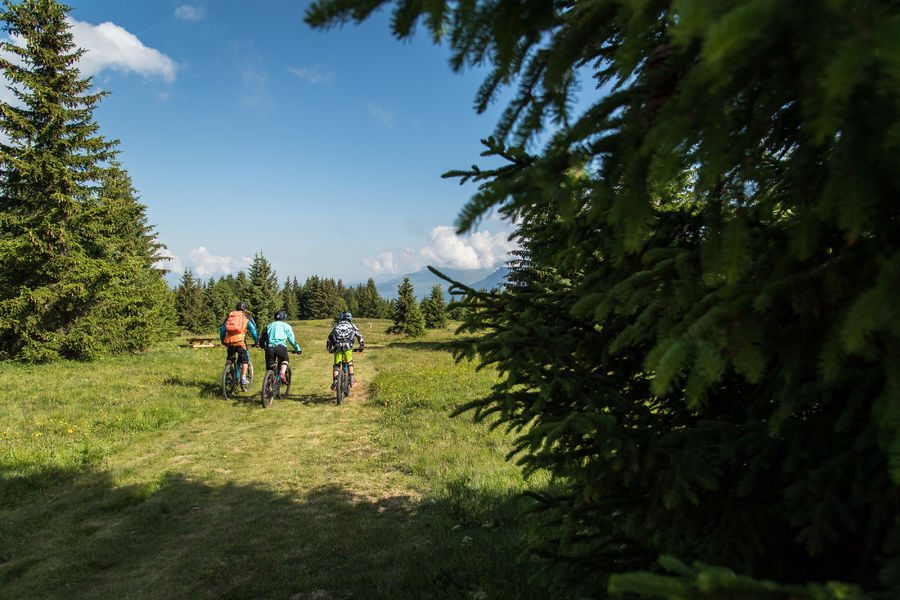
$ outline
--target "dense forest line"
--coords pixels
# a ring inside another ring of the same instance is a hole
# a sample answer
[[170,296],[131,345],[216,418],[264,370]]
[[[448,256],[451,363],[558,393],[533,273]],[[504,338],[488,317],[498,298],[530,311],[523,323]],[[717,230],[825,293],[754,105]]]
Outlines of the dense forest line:
[[351,312],[355,317],[392,319],[398,332],[419,335],[427,328],[445,327],[448,319],[461,317],[462,306],[458,304],[447,305],[441,285],[433,286],[430,294],[420,302],[416,301],[413,286],[406,277],[398,287],[398,298],[387,300],[380,295],[372,278],[364,284],[349,286],[339,279],[310,275],[302,285],[296,277],[286,277],[281,285],[267,258],[260,252],[255,257],[248,270],[202,281],[195,278],[189,269],[184,271],[174,293],[174,305],[178,327],[182,331],[200,333],[216,329],[238,302],[245,302],[260,327],[270,322],[276,309],[284,309],[291,320],[333,319],[345,311]]

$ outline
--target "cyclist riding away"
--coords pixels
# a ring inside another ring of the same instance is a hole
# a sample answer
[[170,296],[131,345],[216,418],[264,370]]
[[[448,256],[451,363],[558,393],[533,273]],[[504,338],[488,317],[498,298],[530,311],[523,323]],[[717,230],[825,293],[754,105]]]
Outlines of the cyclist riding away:
[[274,315],[274,321],[266,327],[265,337],[267,341],[266,350],[266,360],[268,368],[272,368],[277,361],[280,366],[279,375],[282,382],[287,383],[285,376],[288,360],[288,355],[286,342],[290,343],[296,353],[300,354],[302,350],[296,340],[292,327],[285,320],[288,314],[283,310],[278,310]]
[[247,376],[249,357],[245,339],[248,330],[255,343],[259,340],[255,323],[247,313],[248,307],[244,302],[238,302],[235,310],[230,312],[219,329],[220,341],[227,346],[228,352],[227,357],[229,361],[236,352],[241,370],[241,385],[245,386],[250,385]]
[[333,389],[343,361],[347,361],[350,386],[352,387],[354,383],[352,355],[354,338],[358,339],[359,345],[359,352],[364,352],[364,341],[360,331],[352,322],[352,314],[348,312],[343,312],[326,340],[326,350],[334,355],[333,378],[332,390]]

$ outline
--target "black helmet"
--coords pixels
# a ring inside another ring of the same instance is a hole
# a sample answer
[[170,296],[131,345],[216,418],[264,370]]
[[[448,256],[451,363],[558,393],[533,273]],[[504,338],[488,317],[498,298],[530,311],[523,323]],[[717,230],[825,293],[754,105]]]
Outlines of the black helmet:
[[248,311],[249,308],[247,304],[243,302],[238,302],[235,310],[244,311]]
[[281,309],[277,311],[276,311],[274,315],[274,319],[277,321],[282,321],[286,320],[287,316],[287,314],[285,310]]
[[347,311],[341,314],[341,319],[352,321],[352,316],[351,312]]

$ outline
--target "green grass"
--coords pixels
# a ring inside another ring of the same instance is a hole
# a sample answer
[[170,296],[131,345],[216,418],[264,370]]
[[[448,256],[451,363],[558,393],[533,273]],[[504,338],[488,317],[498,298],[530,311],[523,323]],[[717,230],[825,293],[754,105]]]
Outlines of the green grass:
[[[0,521],[0,598],[157,598],[540,598],[547,593],[528,584],[531,564],[518,560],[531,531],[520,492],[547,482],[524,481],[516,468],[504,460],[511,443],[504,434],[447,414],[460,404],[487,392],[496,377],[490,371],[476,372],[474,363],[455,363],[443,343],[452,337],[451,331],[430,332],[426,339],[406,340],[384,334],[387,322],[360,320],[370,350],[354,357],[360,383],[344,406],[335,406],[330,388],[330,356],[323,350],[329,322],[302,322],[294,327],[305,354],[291,359],[296,381],[290,397],[261,410],[257,395],[226,401],[219,396],[218,382],[225,349],[188,350],[181,341],[162,343],[142,355],[109,358],[93,363],[60,362],[39,367],[0,363]],[[258,392],[264,365],[260,351],[253,351],[257,374],[254,391]]]

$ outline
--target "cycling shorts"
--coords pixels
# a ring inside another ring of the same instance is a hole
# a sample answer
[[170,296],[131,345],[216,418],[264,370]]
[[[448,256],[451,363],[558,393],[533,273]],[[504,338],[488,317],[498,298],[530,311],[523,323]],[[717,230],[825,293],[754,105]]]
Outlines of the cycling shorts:
[[238,364],[250,363],[248,349],[244,346],[232,345],[227,345],[227,357],[229,361],[236,352],[238,356]]
[[267,367],[271,368],[271,366],[275,363],[277,358],[279,364],[283,362],[289,362],[288,353],[286,346],[280,344],[275,346],[269,346],[266,350],[266,359]]
[[349,363],[352,361],[353,353],[353,349],[349,349],[345,351],[338,351],[334,353],[334,365],[340,366],[343,360]]

